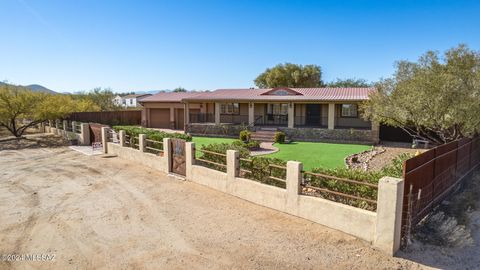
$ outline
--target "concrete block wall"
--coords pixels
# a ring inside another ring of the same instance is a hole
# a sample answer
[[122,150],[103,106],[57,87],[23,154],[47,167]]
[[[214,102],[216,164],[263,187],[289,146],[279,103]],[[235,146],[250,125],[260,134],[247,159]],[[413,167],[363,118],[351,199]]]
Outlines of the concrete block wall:
[[[227,173],[196,165],[195,160],[195,144],[191,142],[186,142],[186,180],[194,182],[260,205],[310,220],[317,223],[352,235],[367,241],[380,250],[393,256],[400,246],[400,236],[403,190],[403,179],[385,177],[379,180],[377,204],[377,212],[369,211],[324,199],[301,194],[302,168],[302,163],[294,161],[287,162],[286,189],[260,183],[255,181],[239,177],[239,151],[227,150]],[[107,143],[107,152],[132,161],[139,163],[166,173],[171,172],[170,144],[169,139],[164,139],[164,155],[160,156],[144,152],[133,148],[125,147],[121,144]]]

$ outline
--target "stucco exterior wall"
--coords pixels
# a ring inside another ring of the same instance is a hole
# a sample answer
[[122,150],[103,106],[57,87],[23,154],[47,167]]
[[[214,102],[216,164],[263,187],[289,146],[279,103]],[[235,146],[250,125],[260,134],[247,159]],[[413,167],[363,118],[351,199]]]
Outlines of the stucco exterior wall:
[[375,233],[377,214],[373,212],[338,203],[320,198],[302,195],[299,195],[297,210],[297,215],[301,217],[315,222],[347,233],[358,237],[367,241],[373,241]]
[[227,181],[227,177],[226,173],[215,170],[201,166],[196,165],[192,165],[192,175],[191,181],[226,193],[227,189],[226,187]]
[[168,173],[169,169],[168,167],[167,158],[149,153],[143,152],[139,150],[128,147],[123,147],[118,144],[113,143],[109,142],[108,145],[108,153],[111,154],[116,155],[121,158],[134,162],[141,163],[141,164],[156,170],[166,173]]
[[[301,195],[302,165],[299,161],[287,161],[286,185],[285,189],[264,184],[251,180],[238,177],[239,167],[239,151],[228,150],[226,158],[226,173],[203,167],[195,164],[195,143],[186,143],[186,179],[238,197],[254,203],[306,219],[352,235],[370,242],[376,247],[388,254],[393,255],[399,248],[403,198],[403,179],[385,177],[379,180],[377,204],[377,212],[373,212],[316,197]],[[165,138],[163,143],[166,147],[164,157],[151,154],[127,147],[122,147],[121,144],[105,143],[104,148],[105,153],[114,154],[120,157],[158,170],[165,173],[169,173],[170,167],[170,139]],[[102,128],[102,141],[106,141],[108,128]],[[140,134],[140,141],[146,135]],[[141,150],[144,143],[140,142],[140,148]]]

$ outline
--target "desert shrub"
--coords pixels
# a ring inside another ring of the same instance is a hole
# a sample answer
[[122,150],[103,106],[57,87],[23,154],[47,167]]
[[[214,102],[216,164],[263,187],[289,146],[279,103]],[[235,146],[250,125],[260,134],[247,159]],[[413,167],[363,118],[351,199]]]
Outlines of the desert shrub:
[[[413,156],[407,153],[404,153],[394,158],[390,164],[378,171],[372,171],[354,170],[346,168],[329,169],[321,168],[316,168],[312,170],[312,172],[340,178],[348,179],[371,184],[377,185],[379,180],[385,176],[402,177],[403,169],[403,162]],[[331,179],[327,177],[316,176],[307,174],[304,177],[304,181],[312,186],[342,193],[376,201],[378,190],[372,187],[364,185],[349,183],[343,181]],[[335,201],[370,210],[376,210],[376,205],[372,203],[363,200],[351,199],[341,196],[332,194],[325,192],[321,192],[322,197]]]
[[[249,179],[254,180],[266,184],[283,188],[287,188],[285,182],[274,179],[269,176],[271,176],[282,179],[286,180],[286,161],[279,159],[275,158],[259,157],[252,157],[250,162],[242,160],[240,162],[240,167],[244,170],[248,171],[241,171],[240,176]],[[280,166],[285,168],[279,168],[270,166],[270,164]]]
[[247,130],[242,130],[239,135],[239,140],[243,142],[248,142],[250,140],[251,136],[251,132]]
[[413,158],[411,157],[415,156],[409,153],[403,153],[394,158],[391,163],[382,168],[381,173],[385,176],[389,176],[401,178],[403,177],[403,162],[408,159]]
[[[234,143],[228,144],[230,143],[215,143],[201,146],[201,150],[204,150],[221,154],[223,155],[218,155],[204,152],[200,151],[197,155],[197,159],[198,158],[222,164],[226,164],[226,156],[222,156],[226,154],[227,150],[235,150],[239,151],[239,155],[241,158],[245,158],[249,156],[249,150],[242,144]],[[225,172],[226,171],[226,167],[204,162],[199,161],[203,166],[217,170]]]
[[284,132],[279,131],[275,133],[274,138],[275,143],[284,143],[285,141],[286,136]]
[[[171,133],[135,126],[113,126],[112,128],[117,132],[124,130],[126,134],[130,137],[130,140],[134,143],[138,144],[138,138],[139,134],[146,134],[148,139],[162,142],[164,138],[173,138],[182,139],[186,141],[191,141],[192,137],[189,135],[178,133]],[[158,149],[163,150],[163,145],[158,143]],[[130,145],[133,147],[133,144]]]
[[245,142],[238,140],[231,143],[234,145],[241,148],[246,148],[250,150],[254,150],[259,148],[260,146],[260,142],[252,140],[248,141],[249,142]]

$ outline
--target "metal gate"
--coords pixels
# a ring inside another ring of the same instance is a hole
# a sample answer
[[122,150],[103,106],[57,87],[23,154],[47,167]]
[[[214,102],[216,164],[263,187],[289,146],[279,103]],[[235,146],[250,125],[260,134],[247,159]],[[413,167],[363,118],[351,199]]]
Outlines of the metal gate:
[[186,168],[185,147],[185,142],[187,141],[180,139],[173,139],[173,137],[170,141],[172,152],[170,156],[171,156],[171,171],[174,173],[185,176],[186,174]]

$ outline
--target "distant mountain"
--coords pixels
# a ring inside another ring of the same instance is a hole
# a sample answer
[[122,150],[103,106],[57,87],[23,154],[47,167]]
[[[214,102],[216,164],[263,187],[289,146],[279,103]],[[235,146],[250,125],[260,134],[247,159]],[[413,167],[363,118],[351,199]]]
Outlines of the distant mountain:
[[58,93],[43,86],[36,84],[26,85],[25,87],[35,92],[41,92],[53,94],[58,94]]
[[[41,92],[53,94],[58,94],[58,93],[43,86],[36,84],[30,84],[32,85],[23,86],[29,89],[34,92]],[[10,83],[1,82],[0,80],[0,85],[3,85],[8,84]]]
[[134,91],[136,95],[137,94],[156,94],[160,92],[168,92],[172,90],[149,90],[147,91]]

